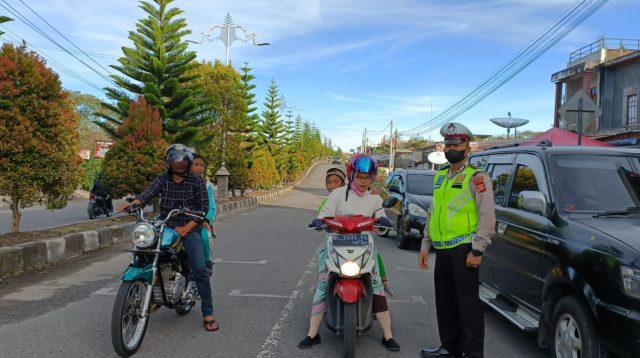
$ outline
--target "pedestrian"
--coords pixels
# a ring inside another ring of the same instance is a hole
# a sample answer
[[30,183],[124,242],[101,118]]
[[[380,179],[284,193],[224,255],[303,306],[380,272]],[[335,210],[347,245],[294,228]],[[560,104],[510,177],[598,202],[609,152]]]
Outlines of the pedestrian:
[[213,232],[213,224],[216,214],[216,205],[213,192],[213,184],[204,177],[206,167],[206,163],[203,157],[199,153],[194,153],[193,158],[193,165],[192,172],[203,178],[206,182],[208,197],[209,209],[205,216],[201,233],[205,258],[205,262],[209,275],[212,276],[213,262],[212,260],[213,256],[213,240],[215,236]]
[[473,166],[466,161],[470,151],[470,142],[474,137],[467,127],[459,123],[452,122],[444,125],[440,131],[444,138],[445,156],[451,165],[439,171],[434,178],[434,192],[432,204],[429,210],[419,258],[419,267],[424,270],[428,268],[428,256],[431,248],[435,249],[436,259],[434,276],[435,296],[438,329],[441,343],[438,348],[421,350],[421,357],[463,357],[483,358],[484,344],[484,323],[483,308],[479,296],[479,283],[478,273],[483,254],[489,245],[495,233],[495,218],[492,183],[490,177],[481,169]]

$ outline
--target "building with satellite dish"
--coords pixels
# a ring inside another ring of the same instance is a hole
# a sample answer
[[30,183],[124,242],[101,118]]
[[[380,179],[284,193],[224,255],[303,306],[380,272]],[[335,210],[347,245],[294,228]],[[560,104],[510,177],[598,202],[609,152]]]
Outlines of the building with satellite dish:
[[554,127],[566,129],[577,133],[581,130],[584,135],[617,145],[640,145],[640,114],[638,104],[638,97],[640,90],[640,40],[602,38],[571,53],[566,68],[553,74],[550,80],[556,84],[554,116]]

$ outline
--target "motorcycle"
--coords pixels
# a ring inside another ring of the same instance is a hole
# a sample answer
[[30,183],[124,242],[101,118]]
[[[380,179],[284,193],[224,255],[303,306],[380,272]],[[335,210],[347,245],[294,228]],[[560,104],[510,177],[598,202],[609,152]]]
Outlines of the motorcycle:
[[164,224],[175,215],[184,215],[200,219],[206,214],[185,209],[173,209],[164,220],[157,219],[145,219],[142,208],[135,207],[138,219],[132,233],[133,249],[128,251],[132,252],[133,259],[121,278],[122,282],[117,293],[112,311],[111,328],[112,344],[117,354],[123,357],[128,357],[136,353],[142,343],[147,327],[150,311],[164,306],[170,309],[175,309],[178,315],[183,316],[189,313],[195,305],[197,290],[195,282],[190,279],[190,271],[186,255],[181,245],[182,239],[178,233]]
[[90,193],[89,201],[87,211],[89,217],[91,221],[92,220],[101,215],[105,215],[110,218],[111,212],[107,209],[106,205],[106,201],[109,197],[104,198],[104,197]]
[[[326,241],[328,255],[326,261],[328,273],[327,284],[327,306],[324,319],[325,325],[329,330],[343,336],[343,355],[347,358],[354,357],[356,336],[360,336],[372,327],[373,317],[372,303],[373,299],[373,271],[376,265],[375,248],[373,233],[387,227],[375,225],[375,218],[361,215],[327,217],[323,219],[323,227],[329,237]],[[383,203],[383,207],[377,210],[393,206],[398,198],[390,197]]]

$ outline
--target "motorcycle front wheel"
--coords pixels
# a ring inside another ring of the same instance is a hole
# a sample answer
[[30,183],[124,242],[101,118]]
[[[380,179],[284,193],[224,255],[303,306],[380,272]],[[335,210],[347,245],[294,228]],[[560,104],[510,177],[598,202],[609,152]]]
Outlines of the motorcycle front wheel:
[[144,337],[148,322],[148,315],[142,317],[143,313],[144,301],[147,289],[151,289],[142,281],[139,280],[130,282],[123,282],[120,287],[116,296],[112,313],[111,329],[112,341],[115,352],[122,357],[128,357],[136,353],[140,346]]
[[356,303],[344,303],[344,312],[343,335],[343,349],[345,358],[353,358],[355,355],[355,344],[357,332],[356,331]]

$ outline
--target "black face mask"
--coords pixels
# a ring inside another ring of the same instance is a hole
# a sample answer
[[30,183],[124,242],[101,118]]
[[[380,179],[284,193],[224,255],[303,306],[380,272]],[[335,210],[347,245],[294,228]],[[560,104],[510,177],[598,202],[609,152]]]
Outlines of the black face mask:
[[449,163],[454,164],[458,163],[464,160],[465,158],[465,150],[454,150],[450,149],[450,150],[445,152],[445,156]]

